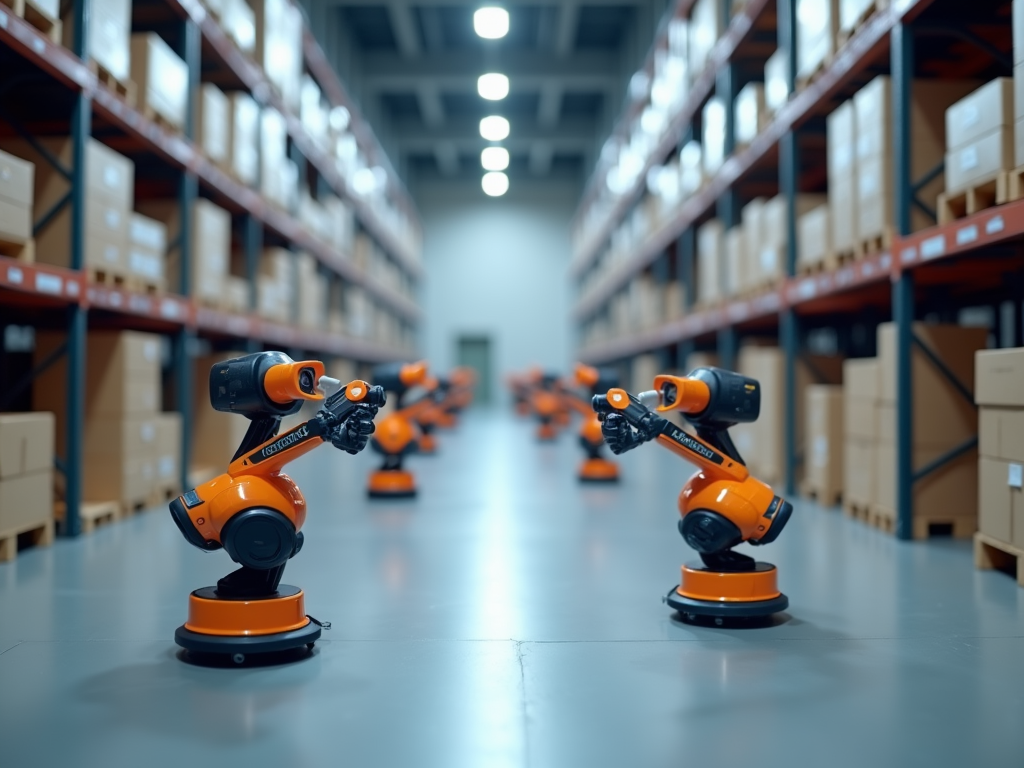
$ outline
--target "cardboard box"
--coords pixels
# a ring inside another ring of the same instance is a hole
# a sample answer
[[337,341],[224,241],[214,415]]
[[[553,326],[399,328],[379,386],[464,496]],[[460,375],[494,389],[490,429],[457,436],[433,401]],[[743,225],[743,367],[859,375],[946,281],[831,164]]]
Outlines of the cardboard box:
[[156,446],[156,483],[158,488],[165,491],[179,489],[181,476],[180,467],[182,431],[182,424],[181,413],[162,413],[155,417]]
[[759,197],[752,200],[743,207],[741,214],[742,241],[741,246],[742,251],[737,262],[729,268],[739,268],[740,273],[731,280],[741,293],[750,290],[761,284],[770,275],[763,272],[761,268],[761,252],[767,242],[765,235],[765,218],[768,200]]
[[847,398],[860,398],[875,401],[881,399],[880,377],[879,362],[878,357],[843,360],[843,380]]
[[167,249],[167,226],[161,222],[138,213],[132,213],[129,218],[129,241],[132,246],[156,253],[163,254]]
[[764,94],[766,110],[775,114],[789,99],[789,83],[787,69],[788,60],[786,51],[780,48],[768,58],[765,65],[764,74]]
[[975,400],[979,405],[992,406],[1011,406],[1024,407],[1024,347],[1019,348],[994,350],[978,350],[975,359]]
[[843,496],[847,503],[861,507],[868,507],[876,502],[877,491],[875,457],[876,441],[847,437],[843,446]]
[[709,177],[714,175],[724,163],[725,157],[725,134],[726,108],[723,101],[717,97],[712,97],[707,102],[702,110],[703,162],[704,173]]
[[32,237],[32,211],[30,207],[14,204],[0,197],[0,242],[16,244],[23,244]]
[[1003,170],[1015,168],[1016,155],[1015,134],[1009,127],[1001,127],[980,138],[947,153],[945,159],[946,192],[951,194],[963,191],[972,186],[992,180]]
[[249,283],[246,279],[233,276],[227,276],[224,282],[224,294],[225,302],[224,307],[227,311],[231,311],[244,314],[251,310],[251,293]]
[[241,443],[250,422],[244,416],[215,411],[210,403],[209,376],[212,367],[223,361],[245,355],[245,351],[226,351],[219,353],[197,357],[193,365],[195,378],[193,394],[194,413],[192,427],[192,439],[191,454],[193,467],[213,467],[218,473],[222,472]]
[[[915,322],[912,328],[914,335],[935,354],[969,391],[973,391],[975,379],[975,362],[976,352],[985,348],[988,335],[987,329]],[[963,398],[929,360],[921,350],[915,347],[912,352],[913,396],[915,400],[933,397],[933,413],[946,413],[948,406]],[[897,351],[896,326],[892,323],[885,323],[878,326],[877,343],[879,367],[879,401],[895,404],[897,385],[896,359]]]
[[1014,98],[1014,78],[996,78],[950,106],[946,112],[946,145],[948,150],[954,150],[984,137],[1000,128],[1009,129],[1015,121]]
[[162,38],[154,33],[141,33],[131,35],[131,76],[138,89],[138,102],[143,111],[150,110],[177,128],[183,128],[186,116],[188,84],[188,69],[186,63],[178,57]]
[[806,482],[818,495],[819,502],[826,504],[832,503],[842,493],[843,471],[844,420],[843,387],[832,385],[808,385],[806,392]]
[[843,403],[844,411],[844,435],[849,438],[874,441],[879,440],[879,404],[876,400],[855,396],[852,389],[847,387]]
[[256,45],[256,18],[253,10],[246,0],[223,0],[223,5],[221,13],[221,24],[225,30],[243,52],[253,55]]
[[202,83],[196,93],[194,119],[195,140],[209,159],[218,164],[228,164],[230,157],[229,152],[230,140],[229,133],[231,124],[229,99],[221,90],[211,83]]
[[35,168],[33,163],[6,152],[0,151],[0,200],[17,207],[32,207],[34,199],[34,186]]
[[53,518],[53,468],[48,468],[0,480],[0,533],[4,533],[27,530],[47,522]]
[[86,462],[87,466],[83,475],[83,500],[101,502],[114,500],[133,508],[140,508],[152,501],[156,475],[156,459],[151,456],[107,457],[87,457]]
[[260,177],[262,193],[269,199],[280,202],[284,199],[281,187],[281,170],[287,158],[287,132],[284,118],[280,112],[271,108],[266,108],[261,112],[260,145]]
[[[130,69],[131,0],[94,0],[90,4],[86,34],[86,48],[90,59],[94,60],[116,79],[123,82],[129,79]],[[70,11],[71,5],[62,17],[63,46],[73,50],[75,35],[74,14]]]
[[741,89],[734,99],[734,120],[735,140],[738,145],[748,145],[766,125],[768,121],[768,114],[765,101],[765,89],[764,84],[757,82],[750,82]]
[[828,61],[835,51],[839,17],[838,0],[797,0],[796,10],[797,22],[797,76],[804,79],[809,78]]
[[53,413],[45,412],[29,412],[25,413],[0,413],[0,480],[53,468],[55,444],[54,443],[55,418]]
[[[115,420],[125,415],[143,415],[155,413],[161,403],[160,354],[160,336],[134,332],[92,331],[87,336],[86,357],[85,417],[87,421]],[[55,416],[56,453],[63,456],[65,452],[65,425],[67,381],[66,359],[62,357],[33,381],[33,407],[39,410],[52,411]],[[41,362],[64,341],[64,334],[40,331],[36,335],[35,364]]]
[[138,415],[123,414],[119,417],[102,416],[87,419],[84,440],[84,454],[87,466],[92,459],[115,459],[122,463],[131,458],[155,458],[158,453],[157,432],[157,412]]
[[858,22],[870,11],[875,8],[881,9],[889,6],[888,0],[839,0],[839,30],[846,32],[853,31],[859,26]]
[[1024,466],[1018,462],[1011,462],[983,457],[979,460],[978,474],[978,527],[981,532],[999,540],[1020,547],[1024,547],[1024,493],[1021,489],[1021,476],[1024,472]]
[[830,207],[827,203],[805,213],[798,219],[798,232],[797,259],[798,265],[805,266],[817,264],[826,260],[830,254],[832,239]]
[[697,299],[699,303],[706,305],[717,303],[722,297],[721,264],[724,258],[724,249],[725,232],[721,221],[712,219],[701,226],[697,232],[697,282]]
[[1024,165],[1024,118],[1016,122],[1014,128],[1015,153],[1014,156],[1015,168]]
[[[228,273],[231,250],[231,214],[204,198],[197,198],[194,204],[192,214],[191,267],[190,295],[215,306],[221,305],[224,281]],[[162,223],[166,228],[166,237],[171,243],[177,239],[180,223],[180,212],[177,200],[140,201],[138,208],[144,214]],[[166,282],[172,291],[180,291],[180,249],[175,248],[169,252],[165,261]]]
[[723,32],[719,0],[696,0],[690,15],[689,34],[689,69],[694,77],[700,74],[707,64],[712,50]]
[[[914,484],[913,497],[913,507],[915,516],[920,514],[935,522],[945,522],[957,518],[976,518],[978,513],[978,453],[972,450],[934,471]],[[880,441],[875,447],[876,506],[895,517],[896,503],[896,453],[894,444]],[[913,467],[917,469],[938,458],[945,453],[945,449],[920,447],[913,451]]]
[[231,123],[230,124],[228,154],[230,168],[242,183],[252,186],[256,183],[259,172],[259,148],[260,114],[259,106],[247,93],[234,92],[229,95]]
[[703,150],[701,144],[695,141],[689,141],[680,149],[678,158],[679,168],[680,193],[683,198],[696,193],[703,185],[705,178],[703,162]]
[[1024,408],[1002,408],[983,405],[979,410],[979,452],[983,457],[996,458],[1016,462],[1024,462]]

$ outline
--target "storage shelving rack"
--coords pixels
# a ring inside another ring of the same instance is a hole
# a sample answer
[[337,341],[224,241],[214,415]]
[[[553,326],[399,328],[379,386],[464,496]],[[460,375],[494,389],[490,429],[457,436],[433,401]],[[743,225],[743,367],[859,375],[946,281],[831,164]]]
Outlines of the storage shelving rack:
[[[152,295],[91,283],[83,269],[84,175],[81,162],[90,135],[136,162],[136,196],[176,197],[180,205],[180,286],[189,286],[190,204],[201,193],[232,213],[234,238],[240,243],[254,304],[256,271],[264,240],[313,253],[324,271],[347,284],[360,287],[409,328],[420,318],[415,300],[365,273],[349,258],[309,235],[294,216],[275,206],[206,159],[192,141],[193,104],[200,79],[249,92],[261,106],[276,107],[286,118],[290,156],[300,162],[300,182],[319,184],[351,205],[358,225],[401,270],[410,285],[422,275],[418,247],[397,237],[392,228],[339,172],[333,159],[320,149],[272,87],[261,69],[242,53],[198,0],[143,0],[133,3],[133,31],[158,31],[188,65],[188,112],[184,131],[177,135],[152,120],[101,83],[89,65],[82,23],[89,11],[90,0],[74,0],[70,10],[76,34],[71,49],[58,44],[0,4],[0,101],[3,107],[0,128],[23,135],[60,134],[73,138],[72,167],[60,170],[72,184],[65,203],[71,206],[70,269],[0,256],[0,331],[12,324],[65,329],[68,341],[58,352],[67,358],[67,453],[55,461],[64,478],[66,508],[62,532],[72,536],[80,533],[80,518],[86,335],[89,327],[141,330],[163,334],[172,340],[171,388],[175,409],[182,414],[182,486],[188,484],[192,379],[190,352],[198,338],[216,345],[257,349],[267,345],[294,353],[344,357],[364,364],[403,359],[412,353],[408,349],[387,349],[371,341],[269,322],[254,313],[228,313],[200,305],[185,295]],[[303,42],[305,65],[332,106],[347,106],[352,116],[351,131],[370,162],[387,169],[389,200],[419,229],[415,208],[375,138],[307,30]],[[56,355],[8,381],[0,394],[0,411],[24,399],[34,377],[55,360]],[[0,344],[0,374],[6,357]]]
[[[954,222],[911,233],[910,220],[917,185],[910,172],[910,96],[914,76],[977,77],[979,82],[1012,74],[1010,2],[965,4],[944,0],[894,0],[868,17],[806,87],[796,90],[795,0],[752,0],[730,16],[730,1],[722,0],[720,8],[728,28],[714,48],[709,66],[695,78],[690,93],[632,189],[607,205],[596,234],[580,244],[572,259],[571,274],[581,282],[608,244],[612,232],[640,200],[647,170],[666,159],[681,143],[699,134],[699,111],[713,91],[731,105],[733,96],[773,51],[771,36],[787,54],[790,99],[750,144],[736,151],[698,193],[687,199],[574,305],[574,319],[581,323],[603,311],[630,279],[647,271],[661,283],[673,275],[684,283],[687,315],[677,320],[581,349],[579,357],[592,364],[623,363],[642,353],[656,353],[664,366],[684,365],[686,356],[697,349],[717,349],[721,365],[732,366],[742,336],[774,335],[785,356],[787,494],[796,493],[796,364],[814,331],[830,328],[838,350],[857,357],[874,354],[873,325],[890,318],[897,325],[897,537],[912,538],[913,483],[975,446],[965,443],[924,467],[914,467],[912,453],[912,323],[923,317],[955,322],[960,308],[987,307],[999,346],[1021,345],[1024,280],[1024,200],[993,207]],[[824,116],[877,74],[889,74],[892,82],[894,235],[890,247],[825,273],[797,276],[795,195],[825,190]],[[775,192],[787,196],[789,212],[785,278],[774,289],[709,308],[695,308],[695,228],[714,214],[728,226],[739,222],[739,202]],[[604,171],[599,165],[585,190],[576,221],[600,195]],[[680,0],[669,7],[667,16],[686,17],[695,2]],[[727,154],[734,148],[731,115],[726,125]],[[871,333],[850,332],[857,324]]]

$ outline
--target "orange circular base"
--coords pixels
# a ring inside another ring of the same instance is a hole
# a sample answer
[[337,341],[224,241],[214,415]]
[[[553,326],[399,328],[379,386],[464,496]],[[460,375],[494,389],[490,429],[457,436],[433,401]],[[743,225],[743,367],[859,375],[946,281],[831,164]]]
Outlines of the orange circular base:
[[618,465],[606,459],[597,458],[584,461],[579,472],[579,476],[581,480],[594,481],[611,481],[618,480],[619,476]]
[[386,496],[391,495],[398,496],[415,494],[416,490],[415,479],[411,472],[404,470],[379,470],[370,474],[368,490],[371,495]]
[[676,591],[679,595],[690,599],[713,602],[754,602],[771,600],[780,596],[780,592],[777,587],[777,569],[772,565],[758,562],[756,570],[744,572],[721,572],[685,565],[681,569],[681,582]]
[[[304,611],[304,595],[301,590],[295,589],[294,593],[272,598],[246,600],[213,598],[192,593],[189,598],[189,610],[188,619],[184,626],[187,630],[205,635],[226,636],[256,636],[287,632],[300,629],[310,623]],[[211,589],[202,590],[212,595]]]

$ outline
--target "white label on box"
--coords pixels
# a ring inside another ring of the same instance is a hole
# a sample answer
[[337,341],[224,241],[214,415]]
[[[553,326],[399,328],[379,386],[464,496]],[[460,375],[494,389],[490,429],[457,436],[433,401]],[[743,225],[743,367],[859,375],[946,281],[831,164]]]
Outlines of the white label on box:
[[922,241],[920,248],[922,259],[929,259],[939,257],[945,253],[945,239],[943,235],[937,235]]
[[60,295],[63,289],[63,281],[59,276],[41,273],[37,273],[35,284],[36,290],[42,293],[46,293]]
[[994,216],[985,223],[985,230],[986,234],[993,234],[1004,231],[1005,224],[1002,216]]
[[140,436],[143,441],[147,443],[152,442],[155,438],[155,427],[152,423],[147,421],[148,422],[142,422],[140,426]]
[[1008,485],[1012,488],[1021,489],[1024,482],[1024,467],[1020,464],[1012,463],[1008,465]]
[[164,245],[160,227],[149,222],[135,218],[131,221],[130,230],[130,238],[133,243],[149,248],[155,251],[162,251]]
[[146,360],[150,362],[157,360],[158,354],[158,345],[156,341],[146,341],[143,346],[143,355]]
[[158,472],[159,477],[171,479],[174,475],[175,463],[173,456],[164,456],[159,459]]
[[159,280],[162,270],[162,264],[160,258],[153,254],[136,252],[134,251],[129,254],[129,269],[132,273],[155,280]]
[[764,271],[771,273],[776,269],[776,251],[772,248],[767,248],[761,251],[761,266]]
[[9,267],[7,273],[7,281],[11,284],[21,285],[24,279],[24,273],[20,268],[14,267]]
[[959,229],[956,234],[956,241],[958,245],[961,245],[975,241],[978,237],[978,230],[977,225],[970,225],[970,226]]
[[4,182],[9,182],[13,175],[9,167],[5,166],[0,171],[0,179]]
[[980,115],[977,105],[973,104],[968,104],[964,106],[963,115],[963,122],[965,126],[973,126],[978,122]]
[[960,169],[963,171],[968,171],[978,166],[978,155],[977,148],[974,144],[963,149],[960,154],[959,159]]
[[851,155],[850,148],[846,145],[837,147],[834,155],[836,170],[845,170],[850,165],[851,159]]
[[116,189],[120,186],[119,179],[119,174],[115,166],[105,166],[103,173],[103,183],[109,188]]

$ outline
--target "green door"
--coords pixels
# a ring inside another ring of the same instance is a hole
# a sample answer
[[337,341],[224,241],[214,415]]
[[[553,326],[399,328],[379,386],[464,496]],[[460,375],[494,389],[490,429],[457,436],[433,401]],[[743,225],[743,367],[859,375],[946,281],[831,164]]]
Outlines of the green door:
[[476,371],[477,377],[474,402],[481,405],[490,405],[492,396],[492,377],[491,342],[489,337],[481,336],[463,336],[458,338],[457,343],[458,347],[457,354],[458,365],[470,367]]

